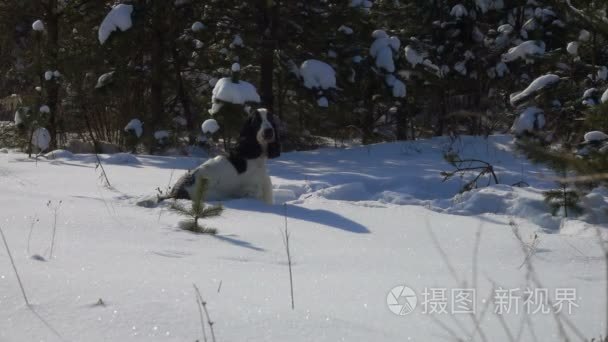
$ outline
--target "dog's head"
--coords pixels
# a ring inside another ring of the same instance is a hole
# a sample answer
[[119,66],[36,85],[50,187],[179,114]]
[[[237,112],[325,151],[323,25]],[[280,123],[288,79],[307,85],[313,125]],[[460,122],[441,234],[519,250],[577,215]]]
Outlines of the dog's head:
[[271,114],[265,108],[260,108],[250,115],[242,128],[236,149],[238,154],[247,159],[254,159],[263,156],[270,158],[277,158],[280,154],[280,148],[279,134]]

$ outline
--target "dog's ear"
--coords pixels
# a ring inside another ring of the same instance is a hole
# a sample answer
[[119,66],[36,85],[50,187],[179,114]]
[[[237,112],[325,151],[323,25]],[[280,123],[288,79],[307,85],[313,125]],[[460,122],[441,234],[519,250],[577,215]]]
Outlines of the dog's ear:
[[249,116],[241,130],[240,135],[235,148],[236,153],[243,158],[248,159],[254,159],[260,157],[262,153],[262,149],[257,140],[257,130],[254,126],[254,120],[253,116]]
[[268,144],[267,151],[268,158],[271,159],[279,157],[281,153],[280,135],[277,127],[274,120],[272,118],[270,121],[272,125],[274,130],[275,138],[273,142]]
[[268,158],[271,159],[276,158],[280,156],[281,152],[281,147],[280,142],[276,141],[269,144],[268,145],[268,152],[267,150]]

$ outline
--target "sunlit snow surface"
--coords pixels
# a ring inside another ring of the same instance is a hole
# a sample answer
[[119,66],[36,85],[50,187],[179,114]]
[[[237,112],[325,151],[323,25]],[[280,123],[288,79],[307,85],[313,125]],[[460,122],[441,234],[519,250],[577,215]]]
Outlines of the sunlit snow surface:
[[[579,219],[563,220],[550,216],[542,200],[542,191],[554,187],[553,173],[514,155],[510,136],[493,136],[488,139],[464,137],[451,144],[448,139],[393,143],[343,149],[327,148],[315,151],[286,153],[268,162],[277,204],[269,206],[251,199],[225,200],[223,215],[202,222],[219,230],[218,236],[195,235],[176,229],[181,217],[169,210],[170,201],[151,209],[134,205],[142,197],[154,195],[204,159],[139,155],[126,158],[100,155],[113,189],[103,187],[94,156],[57,153],[53,159],[29,159],[23,154],[5,150],[0,155],[0,220],[32,306],[26,308],[5,250],[0,248],[0,341],[203,341],[192,284],[197,283],[209,309],[218,341],[402,341],[439,341],[455,339],[436,323],[441,322],[463,340],[474,327],[469,315],[424,314],[422,305],[424,288],[476,287],[478,316],[492,296],[493,283],[507,289],[526,288],[525,256],[513,234],[510,220],[518,225],[523,239],[530,244],[537,233],[539,242],[531,259],[545,288],[576,288],[578,308],[568,317],[587,338],[598,337],[605,331],[605,266],[594,229],[607,220],[598,210]],[[493,163],[501,184],[458,194],[465,180],[458,177],[444,183],[439,172],[452,169],[441,157],[450,148],[464,157],[475,157]],[[418,294],[418,307],[407,316],[395,316],[387,306],[387,293],[397,285],[408,285]],[[537,314],[530,316],[539,340],[560,340],[553,316]],[[281,231],[286,213],[293,263],[295,310],[290,307],[288,272]],[[507,340],[499,318],[490,310],[481,321],[484,335],[491,341]],[[584,199],[595,208],[606,207],[607,191],[600,188]],[[55,208],[60,200],[53,258],[48,258]],[[520,329],[522,313],[503,316],[513,331]],[[473,257],[479,230],[477,278],[473,279]],[[458,279],[454,279],[442,253],[447,257]],[[522,180],[532,186],[522,188],[511,186]],[[521,340],[533,340],[526,327]],[[29,239],[31,223],[37,219]]]

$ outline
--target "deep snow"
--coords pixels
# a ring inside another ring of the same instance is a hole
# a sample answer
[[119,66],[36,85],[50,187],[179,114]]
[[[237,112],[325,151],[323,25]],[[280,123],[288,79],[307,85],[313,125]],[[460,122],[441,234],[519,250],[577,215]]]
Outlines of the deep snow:
[[[493,287],[523,288],[527,285],[524,258],[509,222],[518,224],[522,238],[531,244],[536,233],[539,243],[531,260],[545,288],[576,288],[579,306],[569,318],[588,339],[605,332],[606,281],[602,254],[594,229],[604,230],[605,216],[600,212],[572,221],[550,217],[542,201],[541,191],[553,187],[552,173],[514,155],[510,136],[495,136],[488,139],[464,137],[452,143],[447,139],[393,143],[343,149],[327,148],[315,151],[286,153],[269,163],[277,204],[269,206],[251,199],[227,200],[222,216],[203,222],[220,230],[218,236],[195,235],[176,229],[180,217],[168,210],[169,202],[152,209],[135,206],[137,201],[176,180],[187,169],[197,166],[203,160],[195,158],[123,155],[102,157],[113,190],[102,186],[94,156],[57,153],[54,159],[31,160],[19,152],[0,153],[0,225],[6,234],[32,306],[26,308],[5,251],[0,248],[0,341],[202,341],[192,284],[196,282],[208,304],[218,341],[386,341],[401,340],[434,341],[454,338],[436,323],[446,324],[459,337],[465,338],[474,328],[468,315],[424,314],[420,308],[405,317],[390,313],[385,299],[392,287],[404,284],[417,291],[419,304],[424,287],[452,288],[476,285],[479,312]],[[455,178],[443,184],[440,171],[452,169],[441,157],[449,148],[464,157],[476,157],[493,163],[501,183],[462,194],[457,193],[465,180]],[[281,232],[284,226],[284,209],[291,234],[295,291],[295,311],[290,308],[288,274]],[[538,340],[557,340],[558,334],[552,315],[530,315]],[[499,319],[491,311],[480,319],[485,336],[492,341],[507,340]],[[55,250],[50,261],[32,259],[33,255],[48,259],[53,210],[59,204]],[[606,207],[608,192],[600,189],[590,197],[596,208]],[[516,334],[525,315],[508,314],[504,320]],[[478,230],[480,239],[476,273],[473,260]],[[34,226],[28,251],[28,237],[33,217],[40,220]],[[523,329],[522,340],[532,340],[528,327]],[[524,188],[510,186],[522,180],[532,186]]]

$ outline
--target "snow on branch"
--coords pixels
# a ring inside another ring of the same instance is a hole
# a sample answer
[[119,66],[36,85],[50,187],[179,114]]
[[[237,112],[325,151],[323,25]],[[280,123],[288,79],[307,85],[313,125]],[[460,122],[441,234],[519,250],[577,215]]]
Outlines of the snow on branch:
[[518,93],[511,94],[510,99],[511,105],[515,106],[519,103],[534,95],[540,91],[554,85],[561,80],[559,76],[552,74],[547,74],[537,78],[529,84],[527,88],[522,91]]
[[372,36],[375,40],[370,47],[370,54],[374,59],[376,67],[383,69],[390,73],[395,72],[394,56],[398,51],[401,45],[401,43],[398,37],[394,36],[389,37],[385,31],[381,30],[375,30],[372,34]]
[[106,16],[99,27],[98,34],[99,42],[103,45],[114,31],[119,30],[123,32],[129,30],[132,26],[131,15],[133,11],[133,6],[131,5],[120,4],[113,7],[112,9]]
[[336,83],[335,70],[327,63],[314,59],[310,59],[303,62],[299,70],[300,76],[302,77],[305,87],[309,89],[322,89],[324,90],[332,88],[336,88]]
[[224,77],[217,81],[212,92],[212,107],[209,111],[210,114],[216,114],[221,108],[223,103],[229,103],[241,105],[252,102],[257,103],[261,101],[260,97],[255,87],[251,83],[244,81],[240,81],[234,82],[231,77]]

